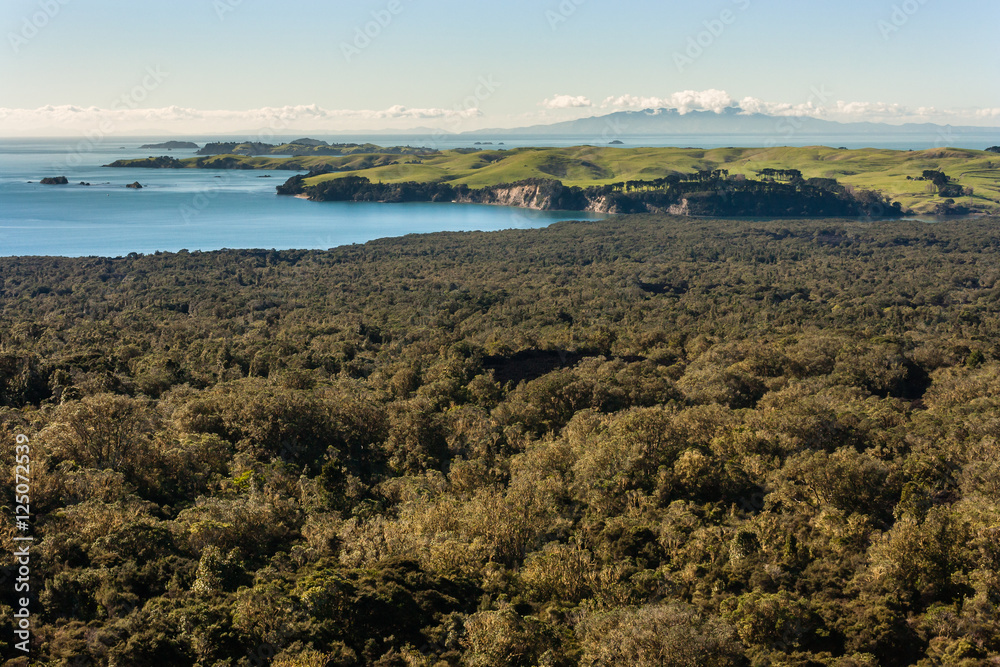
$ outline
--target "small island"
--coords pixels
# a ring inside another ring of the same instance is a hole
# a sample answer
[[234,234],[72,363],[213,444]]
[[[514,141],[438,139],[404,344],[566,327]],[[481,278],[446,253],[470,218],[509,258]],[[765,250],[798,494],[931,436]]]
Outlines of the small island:
[[68,184],[68,179],[64,176],[58,176],[56,177],[48,177],[41,179],[40,184],[53,185],[64,185]]
[[220,155],[263,156],[277,155],[288,156],[342,156],[364,154],[390,154],[401,155],[427,153],[429,149],[411,146],[386,148],[369,143],[363,144],[348,143],[330,144],[321,140],[304,138],[277,145],[259,142],[209,142],[196,153],[199,155],[211,156]]
[[141,189],[144,187],[137,181],[134,182],[125,186],[125,187],[131,189]]
[[177,149],[198,149],[199,147],[196,143],[184,141],[167,141],[167,142],[151,144],[147,144],[140,146],[140,149],[164,149],[168,150]]

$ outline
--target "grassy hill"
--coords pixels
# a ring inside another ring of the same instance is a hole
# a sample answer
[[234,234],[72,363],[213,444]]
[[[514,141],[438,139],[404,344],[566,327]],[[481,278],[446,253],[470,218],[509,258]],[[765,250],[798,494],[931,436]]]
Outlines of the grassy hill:
[[[631,180],[649,180],[675,174],[718,168],[755,178],[762,169],[798,169],[805,178],[833,178],[847,185],[879,191],[914,212],[930,213],[942,200],[928,181],[916,180],[924,170],[942,170],[960,186],[974,190],[972,196],[963,196],[959,203],[987,211],[1000,211],[1000,157],[985,151],[945,148],[916,151],[900,151],[877,149],[844,150],[828,147],[724,148],[714,149],[676,148],[621,148],[583,146],[567,148],[522,148],[507,150],[449,150],[417,155],[361,154],[339,157],[304,157],[282,158],[227,156],[182,159],[183,166],[212,168],[213,160],[234,159],[238,165],[256,169],[311,169],[325,164],[340,171],[307,179],[307,186],[346,175],[364,176],[375,182],[444,182],[478,188],[532,178],[556,178],[568,186],[602,185]],[[140,166],[123,160],[121,166]]]

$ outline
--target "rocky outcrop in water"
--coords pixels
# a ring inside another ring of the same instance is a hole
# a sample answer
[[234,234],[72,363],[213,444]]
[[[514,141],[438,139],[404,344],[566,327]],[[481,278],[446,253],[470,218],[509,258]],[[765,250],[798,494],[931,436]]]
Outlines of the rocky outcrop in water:
[[63,185],[68,184],[68,179],[64,176],[58,176],[56,177],[48,177],[41,179],[40,184],[55,185]]
[[145,186],[143,186],[137,181],[134,182],[125,186],[125,187],[131,189],[141,189]]

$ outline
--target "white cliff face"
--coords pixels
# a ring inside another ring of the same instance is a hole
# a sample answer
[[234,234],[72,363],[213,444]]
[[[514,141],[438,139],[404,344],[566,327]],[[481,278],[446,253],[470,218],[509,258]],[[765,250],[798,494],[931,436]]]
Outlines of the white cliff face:
[[683,198],[679,204],[674,204],[667,208],[666,212],[671,215],[684,216],[690,216],[689,202],[687,198]]
[[544,210],[552,208],[551,196],[547,196],[541,192],[541,188],[537,185],[519,185],[503,188],[494,188],[475,199],[468,197],[461,197],[456,200],[464,203],[475,202],[487,204]]
[[[507,187],[494,187],[485,192],[459,197],[455,200],[462,203],[480,203],[543,210],[551,210],[557,208],[548,189],[536,184],[523,184]],[[608,214],[624,214],[613,197],[601,196],[589,201],[583,211]],[[690,215],[688,204],[686,199],[679,204],[672,206],[667,210],[649,208],[649,212],[667,212],[674,215]]]

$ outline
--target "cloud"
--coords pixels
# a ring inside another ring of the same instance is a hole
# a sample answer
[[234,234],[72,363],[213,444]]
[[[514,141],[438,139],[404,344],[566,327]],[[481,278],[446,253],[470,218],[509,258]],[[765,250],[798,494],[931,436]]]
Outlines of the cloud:
[[556,95],[551,98],[544,100],[540,105],[548,109],[557,109],[580,108],[589,107],[593,106],[592,101],[588,98],[584,96]]
[[5,133],[22,134],[34,131],[63,134],[124,134],[157,130],[166,132],[215,133],[263,130],[306,129],[336,132],[359,126],[403,124],[414,121],[461,121],[479,118],[483,113],[477,108],[411,108],[400,105],[378,110],[325,109],[315,105],[303,105],[240,110],[203,110],[174,106],[158,108],[128,108],[123,104],[116,104],[114,108],[84,107],[73,105],[49,105],[34,109],[0,108],[0,127]]
[[749,114],[763,114],[777,116],[808,116],[817,117],[823,113],[823,109],[817,106],[811,100],[801,104],[779,103],[769,102],[751,97],[746,97],[739,101],[738,106],[742,113]]
[[719,113],[731,109],[743,114],[763,114],[782,117],[809,117],[848,122],[866,121],[896,123],[923,122],[963,124],[981,124],[1000,119],[1000,109],[940,109],[933,107],[919,107],[915,109],[900,104],[883,102],[831,101],[829,92],[814,88],[807,101],[799,103],[773,102],[753,97],[745,97],[737,101],[724,90],[711,89],[702,91],[680,91],[665,97],[626,95],[607,97],[600,107],[611,110],[626,110],[669,109],[684,114],[696,111],[708,111]]
[[831,108],[824,111],[836,116],[842,116],[868,119],[875,118],[883,119],[902,118],[921,115],[919,113],[912,111],[901,105],[878,102],[851,102],[837,101]]
[[735,105],[735,101],[724,91],[713,89],[702,91],[688,90],[674,93],[668,97],[645,97],[630,95],[606,98],[601,106],[605,108],[626,109],[674,109],[683,115],[692,111],[711,111],[719,113]]
[[[413,108],[397,104],[384,109],[327,109],[314,104],[239,110],[207,110],[176,106],[153,108],[130,108],[126,100],[107,108],[73,105],[48,105],[34,109],[0,108],[0,134],[10,136],[86,136],[184,134],[192,135],[248,133],[277,134],[311,131],[333,134],[374,130],[403,130],[419,125],[452,130],[470,129],[483,123],[484,114],[479,108]],[[598,105],[585,96],[556,95],[542,102],[535,111],[522,115],[493,116],[489,121],[494,127],[501,124],[513,127],[551,121],[553,116],[564,117],[576,111],[581,114],[598,106],[607,112],[619,110],[672,109],[684,114],[696,111],[725,112],[782,116],[802,116],[847,122],[868,121],[902,124],[907,122],[991,126],[1000,124],[1000,108],[944,109],[929,106],[912,108],[896,103],[835,100],[831,92],[815,89],[803,103],[773,102],[754,97],[735,99],[723,90],[710,89],[702,91],[685,90],[664,96],[621,95],[607,98]]]

